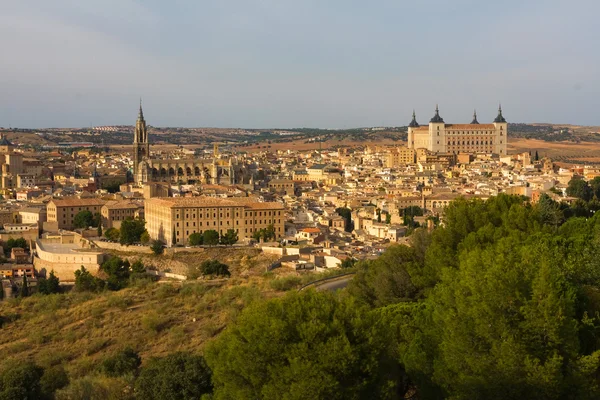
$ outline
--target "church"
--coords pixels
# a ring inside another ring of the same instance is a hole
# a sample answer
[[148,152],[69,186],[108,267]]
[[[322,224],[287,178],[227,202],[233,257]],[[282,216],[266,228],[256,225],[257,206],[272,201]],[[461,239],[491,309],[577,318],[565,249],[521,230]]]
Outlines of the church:
[[163,182],[187,184],[203,183],[208,184],[221,184],[230,185],[244,183],[245,169],[234,156],[220,157],[216,147],[212,158],[187,158],[157,159],[151,157],[147,126],[144,117],[141,102],[134,132],[133,149],[133,176],[135,185],[142,185],[149,182]]
[[489,153],[503,156],[507,154],[507,139],[508,135],[507,124],[500,105],[497,116],[492,123],[482,124],[478,123],[476,112],[474,113],[472,122],[468,124],[446,124],[440,114],[436,104],[435,114],[431,119],[428,125],[420,126],[416,120],[416,116],[414,110],[412,120],[408,127],[408,148],[415,149],[426,149],[432,152],[447,153]]

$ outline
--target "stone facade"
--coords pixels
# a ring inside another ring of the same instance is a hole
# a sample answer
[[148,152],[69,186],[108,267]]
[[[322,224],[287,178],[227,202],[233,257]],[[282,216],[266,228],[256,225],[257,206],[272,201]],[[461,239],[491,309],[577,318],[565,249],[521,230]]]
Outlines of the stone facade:
[[445,153],[490,153],[505,156],[507,152],[507,139],[508,133],[506,121],[502,115],[502,111],[499,107],[497,118],[490,124],[480,124],[477,120],[476,113],[471,124],[446,124],[439,114],[437,106],[436,113],[427,126],[421,126],[417,123],[415,113],[408,129],[408,147],[414,149],[426,149],[432,152]]
[[194,233],[202,233],[208,230],[214,230],[223,235],[229,228],[237,231],[239,240],[252,237],[255,232],[273,225],[277,238],[284,236],[284,224],[285,216],[283,204],[270,202],[260,202],[247,198],[234,198],[222,199],[203,197],[192,197],[190,198],[154,198],[145,200],[145,210],[146,228],[151,238],[155,240],[160,240],[169,246],[176,244],[183,245],[187,244],[189,236]]

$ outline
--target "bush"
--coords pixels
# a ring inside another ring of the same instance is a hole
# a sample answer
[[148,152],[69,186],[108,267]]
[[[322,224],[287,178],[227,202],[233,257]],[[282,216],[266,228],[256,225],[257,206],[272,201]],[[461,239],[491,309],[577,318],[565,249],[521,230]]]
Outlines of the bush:
[[120,232],[118,229],[114,228],[109,228],[104,234],[105,237],[109,240],[114,241],[118,241],[120,237]]
[[275,279],[270,281],[270,285],[272,289],[280,291],[287,291],[297,287],[301,284],[302,280],[299,276],[289,276],[283,278]]
[[156,255],[160,255],[163,253],[164,249],[164,244],[162,241],[158,240],[154,240],[152,243],[151,248],[152,252]]
[[140,237],[140,241],[142,244],[146,244],[150,243],[151,238],[147,231],[144,231]]
[[101,369],[104,374],[111,377],[118,377],[130,373],[135,373],[141,364],[141,359],[137,352],[130,348],[126,348],[120,351],[104,360]]
[[135,384],[135,391],[138,398],[149,400],[176,399],[200,399],[204,395],[212,393],[213,388],[211,380],[211,372],[203,357],[186,353],[175,353],[163,358],[152,358],[145,367],[143,367]]
[[200,266],[200,271],[205,275],[229,276],[230,276],[229,268],[227,265],[220,262],[216,260],[209,260],[203,262]]

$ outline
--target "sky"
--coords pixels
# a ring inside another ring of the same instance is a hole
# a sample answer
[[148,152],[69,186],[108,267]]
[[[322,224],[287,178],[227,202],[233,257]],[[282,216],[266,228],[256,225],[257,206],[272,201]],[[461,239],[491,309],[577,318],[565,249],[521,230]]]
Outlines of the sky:
[[421,124],[432,118],[437,103],[446,123],[469,123],[475,108],[481,123],[493,120],[500,102],[508,122],[540,122],[600,125],[599,23],[600,0],[411,0],[51,0],[0,0],[0,127],[39,128],[134,124],[141,96],[147,123],[154,126],[263,128],[401,126],[410,123],[413,108]]

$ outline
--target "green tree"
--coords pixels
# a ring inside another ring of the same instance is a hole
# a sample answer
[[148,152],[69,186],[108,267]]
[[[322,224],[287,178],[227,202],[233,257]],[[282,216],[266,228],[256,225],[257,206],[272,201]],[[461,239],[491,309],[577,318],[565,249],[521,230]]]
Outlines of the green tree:
[[47,396],[42,391],[40,382],[44,372],[43,368],[40,367],[31,362],[23,360],[23,362],[15,363],[1,373],[0,378],[0,399],[38,400]]
[[118,229],[114,228],[110,228],[105,231],[104,236],[109,240],[114,241],[118,241],[120,237],[120,232]]
[[60,285],[59,278],[55,276],[53,269],[49,275],[47,279],[43,278],[39,278],[37,286],[38,288],[38,292],[44,294],[51,294],[60,293]]
[[232,245],[238,242],[238,235],[235,229],[228,229],[225,234],[222,235],[220,240],[221,244],[228,245]]
[[164,250],[164,244],[162,241],[158,240],[154,240],[151,245],[150,247],[152,251],[155,255],[159,255],[163,254]]
[[40,385],[41,391],[44,396],[41,398],[52,399],[55,397],[53,395],[56,391],[65,387],[69,384],[69,379],[67,373],[62,365],[56,365],[45,369],[42,376],[40,380]]
[[570,180],[566,191],[568,196],[576,197],[581,199],[587,202],[592,198],[594,194],[592,189],[588,183],[582,177],[576,176]]
[[391,217],[392,217],[390,213],[387,212],[385,213],[386,217],[385,223],[389,225],[390,223],[391,225]]
[[107,358],[102,362],[102,371],[106,376],[117,377],[127,374],[135,374],[141,364],[141,357],[131,348],[128,347]]
[[146,231],[144,231],[140,237],[140,241],[141,243],[146,245],[146,244],[150,243],[151,239],[151,238],[148,232]]
[[387,249],[385,253],[375,260],[358,263],[356,275],[349,284],[347,289],[350,294],[373,307],[379,307],[399,302],[412,301],[419,297],[420,291],[428,280],[421,276],[422,269],[418,262],[416,252],[413,248],[402,245],[395,245]]
[[29,291],[28,280],[26,274],[24,274],[23,277],[21,289],[19,293],[20,298],[21,297],[25,297],[29,296]]
[[191,246],[195,246],[202,245],[203,243],[203,234],[196,232],[189,235],[188,240],[189,245]]
[[97,231],[97,235],[98,237],[102,237],[103,233],[102,225],[100,224],[98,224]]
[[217,231],[213,230],[207,230],[203,232],[203,244],[211,246],[216,245],[219,243],[219,234]]
[[127,286],[129,282],[130,274],[130,264],[128,260],[124,260],[118,257],[114,256],[102,263],[100,270],[107,274],[106,285],[109,290],[117,291]]
[[289,293],[285,297],[264,302],[255,302],[243,310],[239,318],[214,341],[209,343],[205,352],[208,364],[212,368],[215,388],[215,399],[280,399],[285,398],[336,399],[400,399],[406,392],[405,375],[395,358],[394,347],[390,346],[391,330],[381,324],[381,319],[349,298],[338,299],[333,293],[311,291]]
[[94,218],[93,213],[87,210],[84,210],[79,212],[75,215],[73,222],[74,227],[77,228],[82,229],[86,229],[91,226],[95,226],[94,223]]
[[105,282],[101,279],[93,276],[83,265],[80,269],[75,271],[75,281],[74,290],[80,292],[97,292],[103,290],[105,286]]
[[145,232],[145,221],[142,219],[127,219],[121,222],[119,242],[123,245],[127,245],[140,242],[142,234]]
[[142,368],[139,376],[135,383],[136,398],[152,400],[173,399],[192,400],[199,399],[213,391],[213,386],[211,380],[211,372],[203,357],[187,353],[175,353],[162,358],[153,358]]
[[539,155],[537,149],[535,152],[535,155],[534,159],[535,161],[539,161]]
[[200,266],[200,271],[205,275],[229,276],[230,276],[229,268],[227,265],[220,262],[216,260],[207,260],[202,262]]

